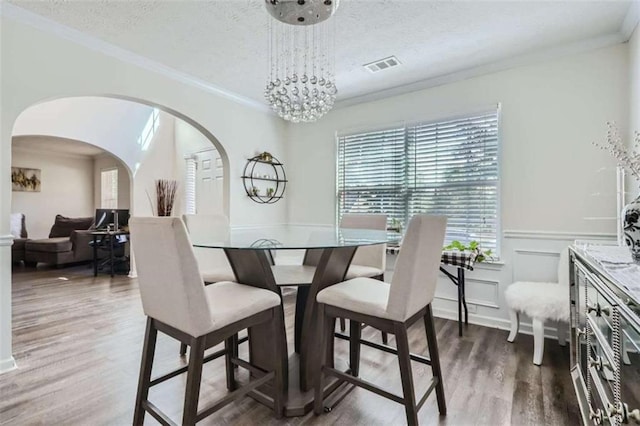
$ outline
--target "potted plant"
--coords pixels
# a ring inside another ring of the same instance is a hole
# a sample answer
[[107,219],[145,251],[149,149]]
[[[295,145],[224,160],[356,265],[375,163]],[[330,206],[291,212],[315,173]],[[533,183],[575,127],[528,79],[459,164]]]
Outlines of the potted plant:
[[454,240],[447,246],[443,247],[443,251],[448,250],[469,251],[475,255],[475,262],[482,262],[486,260],[493,260],[492,254],[492,250],[486,250],[482,249],[477,241],[473,240],[466,245],[458,240]]

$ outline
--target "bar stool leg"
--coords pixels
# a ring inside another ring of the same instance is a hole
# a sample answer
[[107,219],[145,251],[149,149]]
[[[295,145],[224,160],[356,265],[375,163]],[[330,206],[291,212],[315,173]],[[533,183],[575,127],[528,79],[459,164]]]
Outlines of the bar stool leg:
[[274,318],[273,322],[273,335],[275,339],[274,350],[274,357],[275,363],[274,370],[275,374],[274,385],[274,412],[277,419],[282,418],[284,413],[284,406],[285,394],[288,387],[288,380],[286,340],[286,336],[283,311],[281,306],[273,309]]
[[443,381],[439,357],[439,352],[437,342],[431,305],[428,305],[424,318],[424,323],[427,337],[427,341],[433,376],[438,380],[435,391],[436,391],[437,400],[440,414],[444,416],[447,412]]
[[205,342],[203,337],[200,337],[192,339],[187,376],[187,381],[185,393],[185,398],[183,414],[183,424],[188,426],[195,425],[197,416],[199,394],[200,390],[202,369],[203,363]]
[[318,326],[317,335],[320,340],[320,349],[322,354],[319,358],[318,365],[316,369],[316,374],[314,402],[314,415],[321,415],[324,410],[324,374],[322,370],[331,355],[327,355],[329,344],[329,339],[333,339],[334,330],[331,326],[335,326],[335,320],[325,316],[325,304],[318,304],[318,314],[317,318],[318,322]]
[[395,328],[395,333],[401,377],[403,392],[404,402],[408,426],[413,426],[418,425],[418,418],[414,387],[410,361],[410,355],[407,332],[405,324],[396,323]]
[[143,402],[148,400],[149,387],[155,351],[157,336],[157,330],[151,318],[147,318],[146,328],[142,356],[139,379],[134,415],[133,424],[137,426],[144,424],[145,411],[142,406]]
[[231,336],[225,340],[225,364],[226,370],[227,388],[229,391],[233,391],[237,389],[237,385],[235,377],[235,370],[234,365],[231,360],[231,358],[236,356],[235,351],[237,339],[237,333],[236,335]]
[[349,353],[351,374],[356,377],[359,375],[360,355],[361,344],[360,343],[361,338],[362,324],[353,320],[349,320],[350,326],[350,349]]
[[180,348],[180,356],[185,356],[187,351],[187,345],[185,343],[181,343]]

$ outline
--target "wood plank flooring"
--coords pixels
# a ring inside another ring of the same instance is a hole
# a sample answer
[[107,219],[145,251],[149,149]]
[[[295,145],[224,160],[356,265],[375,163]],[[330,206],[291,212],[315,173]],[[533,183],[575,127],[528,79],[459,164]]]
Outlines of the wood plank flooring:
[[[0,425],[124,425],[131,424],[145,322],[136,280],[119,275],[112,279],[105,275],[94,278],[90,267],[84,266],[46,270],[15,269],[13,277],[13,321],[14,353],[19,369],[0,375]],[[532,365],[533,342],[531,336],[520,335],[514,344],[508,344],[506,331],[470,325],[461,339],[457,335],[457,323],[437,318],[436,327],[449,414],[439,418],[435,397],[430,398],[419,414],[421,425],[572,425],[581,423],[569,373],[569,347],[561,347],[554,341],[547,341],[543,367]],[[214,425],[405,425],[403,406],[361,389],[355,389],[330,413],[317,417],[310,413],[306,417],[275,420],[268,409],[249,398],[243,399],[200,423]],[[401,395],[398,363],[394,356],[362,347],[361,376]],[[182,375],[151,389],[151,399],[175,420],[179,422],[186,376]],[[223,359],[206,364],[199,404],[206,404],[226,393]],[[178,354],[179,343],[160,334],[153,376],[186,363]],[[426,340],[422,324],[418,322],[409,333],[412,352],[426,353]],[[422,394],[431,375],[429,366],[413,363],[416,394]],[[289,350],[292,350],[294,293],[285,295]],[[348,359],[347,342],[336,340],[337,358]],[[363,330],[363,338],[379,341],[380,333],[368,327]],[[246,355],[246,345],[241,345],[241,355]],[[147,424],[155,424],[148,414]]]

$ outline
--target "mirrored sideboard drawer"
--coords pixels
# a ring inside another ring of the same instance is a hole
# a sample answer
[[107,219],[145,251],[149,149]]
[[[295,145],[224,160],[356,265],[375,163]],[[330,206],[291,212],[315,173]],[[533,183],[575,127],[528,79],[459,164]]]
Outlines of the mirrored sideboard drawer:
[[[591,383],[598,386],[602,398],[611,403],[615,403],[616,375],[616,365],[612,350],[604,343],[602,335],[595,329],[590,338],[590,346],[587,361],[587,369]],[[594,326],[590,318],[588,320],[589,328]]]
[[626,424],[640,424],[640,419],[636,419],[640,412],[634,410],[640,410],[640,325],[631,320],[622,314],[620,322],[621,323],[620,354],[620,399],[622,403],[627,405],[624,409],[627,420]]
[[590,387],[591,391],[589,394],[589,419],[592,425],[617,425],[618,420],[615,412],[613,412],[612,407],[614,407],[612,400],[609,396],[606,388],[599,379],[600,375],[595,367],[591,367],[588,374],[591,376],[587,379],[591,382]]

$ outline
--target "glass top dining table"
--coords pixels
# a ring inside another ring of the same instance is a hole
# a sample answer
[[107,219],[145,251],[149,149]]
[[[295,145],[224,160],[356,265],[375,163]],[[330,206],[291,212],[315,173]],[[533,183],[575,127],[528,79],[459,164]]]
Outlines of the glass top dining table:
[[[304,265],[313,267],[313,277],[308,285],[297,288],[295,320],[295,339],[296,353],[292,353],[285,362],[289,364],[289,385],[285,408],[285,416],[301,416],[310,411],[313,405],[314,366],[318,364],[318,357],[321,352],[315,325],[317,321],[316,296],[318,292],[327,287],[343,281],[357,247],[396,242],[401,238],[399,234],[378,230],[340,228],[335,226],[293,225],[269,225],[252,227],[231,227],[220,232],[219,236],[205,237],[192,233],[190,237],[194,247],[217,249],[223,249],[239,283],[266,289],[281,294],[281,289],[276,282],[268,254],[269,250],[306,250]],[[257,326],[249,328],[249,357],[251,362],[268,372],[275,361],[271,354],[274,343],[270,336],[269,326]],[[335,381],[326,384],[325,393],[330,393],[337,388]]]
[[195,247],[229,249],[268,250],[285,250],[320,249],[346,247],[352,247],[397,242],[400,238],[399,234],[395,234],[379,230],[357,229],[342,228],[333,226],[301,225],[269,225],[257,227],[230,227],[226,232],[222,232],[218,238],[204,238],[197,235],[191,235],[192,243]]

